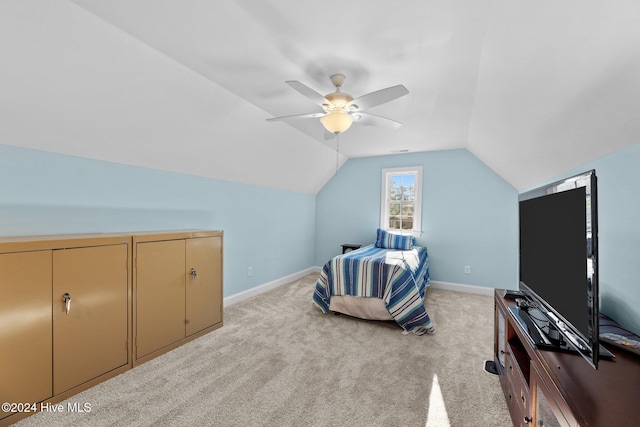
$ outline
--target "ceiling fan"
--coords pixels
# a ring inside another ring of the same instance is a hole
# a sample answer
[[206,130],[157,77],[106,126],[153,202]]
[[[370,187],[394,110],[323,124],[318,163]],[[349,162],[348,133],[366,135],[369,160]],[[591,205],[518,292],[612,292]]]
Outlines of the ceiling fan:
[[322,107],[323,112],[311,113],[270,118],[266,121],[285,121],[309,118],[319,118],[326,130],[337,135],[345,131],[355,122],[363,125],[382,126],[394,129],[400,127],[402,123],[388,118],[364,112],[363,110],[394,100],[409,93],[403,85],[398,85],[379,90],[356,98],[340,90],[346,77],[341,74],[333,74],[330,79],[336,90],[324,96],[299,81],[288,81],[284,82],[315,103]]

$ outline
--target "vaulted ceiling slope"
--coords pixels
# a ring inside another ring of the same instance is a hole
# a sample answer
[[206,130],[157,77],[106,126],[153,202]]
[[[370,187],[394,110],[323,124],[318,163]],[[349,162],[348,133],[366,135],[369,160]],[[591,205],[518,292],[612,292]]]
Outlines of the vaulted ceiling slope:
[[[410,0],[399,2],[368,0],[305,2],[294,0],[56,0],[0,0],[0,143],[313,194],[317,193],[347,157],[375,156],[399,152],[466,148],[519,190],[640,140],[640,4],[635,0],[612,1],[590,0],[543,1],[505,0],[471,1]],[[405,123],[397,130],[355,125],[340,137],[340,157],[336,157],[334,138],[327,140],[318,119],[301,120],[294,123],[266,122],[269,117],[319,111],[319,107],[286,85],[285,80],[299,80],[324,95],[333,90],[328,77],[336,72],[348,76],[342,89],[355,97],[395,84],[404,84],[411,93],[370,111]]]

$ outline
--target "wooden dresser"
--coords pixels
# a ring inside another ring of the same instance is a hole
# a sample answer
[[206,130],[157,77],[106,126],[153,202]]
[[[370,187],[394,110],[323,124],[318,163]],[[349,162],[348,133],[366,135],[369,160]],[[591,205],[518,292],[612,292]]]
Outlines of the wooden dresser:
[[495,360],[501,383],[514,425],[544,427],[558,426],[629,427],[639,425],[638,410],[640,403],[640,357],[613,347],[607,347],[616,357],[610,360],[600,360],[597,371],[578,354],[541,349],[535,346],[509,309],[515,306],[515,302],[502,298],[502,290],[495,290],[495,338],[494,346]]

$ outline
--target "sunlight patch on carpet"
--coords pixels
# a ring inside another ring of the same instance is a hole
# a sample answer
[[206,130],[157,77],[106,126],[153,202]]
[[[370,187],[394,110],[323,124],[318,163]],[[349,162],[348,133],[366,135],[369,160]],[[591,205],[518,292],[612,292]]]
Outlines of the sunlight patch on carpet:
[[429,400],[428,414],[427,416],[426,427],[450,427],[450,423],[446,409],[445,403],[442,394],[439,384],[438,377],[434,374]]

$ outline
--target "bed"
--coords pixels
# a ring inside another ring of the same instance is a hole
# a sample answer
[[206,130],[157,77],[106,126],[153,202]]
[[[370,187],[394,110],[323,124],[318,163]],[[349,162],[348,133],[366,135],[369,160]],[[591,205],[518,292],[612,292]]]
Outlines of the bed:
[[[391,235],[383,230],[378,230],[378,237],[375,243],[333,258],[324,265],[317,282],[313,296],[313,301],[325,314],[331,311],[369,320],[393,320],[401,326],[404,332],[421,335],[435,331],[424,304],[425,293],[429,285],[429,264],[427,248],[413,245],[413,237]],[[405,238],[402,242],[400,237]]]

